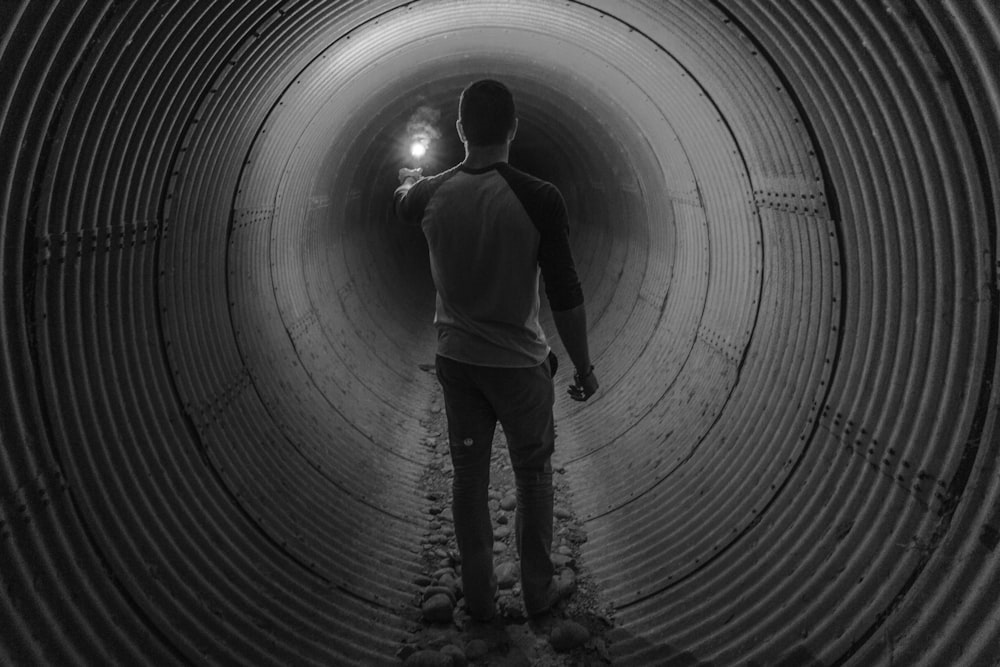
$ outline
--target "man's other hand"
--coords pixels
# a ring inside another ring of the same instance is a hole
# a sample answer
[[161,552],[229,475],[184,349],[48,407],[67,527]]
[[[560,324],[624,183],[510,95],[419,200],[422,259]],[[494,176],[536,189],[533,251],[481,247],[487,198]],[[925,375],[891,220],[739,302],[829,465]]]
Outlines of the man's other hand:
[[599,387],[599,383],[594,372],[593,367],[590,370],[585,376],[581,376],[578,372],[574,374],[574,383],[568,389],[568,394],[573,400],[580,401],[586,401],[596,392]]
[[400,183],[403,184],[408,180],[413,181],[419,180],[422,175],[422,168],[413,168],[413,169],[404,167],[399,170],[398,175]]

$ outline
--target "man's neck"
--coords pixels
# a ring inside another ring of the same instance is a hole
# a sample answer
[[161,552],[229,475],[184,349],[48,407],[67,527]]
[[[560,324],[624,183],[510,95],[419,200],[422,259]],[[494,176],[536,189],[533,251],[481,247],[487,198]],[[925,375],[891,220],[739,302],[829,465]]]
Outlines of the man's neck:
[[466,156],[463,164],[466,168],[475,169],[486,167],[499,162],[507,162],[509,157],[509,143],[505,143],[500,145],[480,146],[476,146],[466,145]]

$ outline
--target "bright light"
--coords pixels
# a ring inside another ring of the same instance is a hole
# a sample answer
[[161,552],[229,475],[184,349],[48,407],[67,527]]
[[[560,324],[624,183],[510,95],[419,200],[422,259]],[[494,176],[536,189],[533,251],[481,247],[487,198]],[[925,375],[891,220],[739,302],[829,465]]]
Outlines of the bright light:
[[427,146],[423,142],[418,141],[411,143],[410,151],[412,156],[419,159],[425,155],[427,151]]

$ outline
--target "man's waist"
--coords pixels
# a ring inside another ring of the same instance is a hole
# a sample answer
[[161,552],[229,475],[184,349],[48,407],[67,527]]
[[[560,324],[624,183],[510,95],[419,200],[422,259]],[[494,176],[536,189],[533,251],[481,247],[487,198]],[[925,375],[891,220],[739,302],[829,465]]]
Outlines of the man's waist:
[[527,329],[516,331],[494,331],[470,330],[461,326],[438,320],[436,324],[438,331],[438,354],[462,362],[475,365],[501,367],[533,367],[543,362],[548,355],[549,347],[540,327],[537,333]]

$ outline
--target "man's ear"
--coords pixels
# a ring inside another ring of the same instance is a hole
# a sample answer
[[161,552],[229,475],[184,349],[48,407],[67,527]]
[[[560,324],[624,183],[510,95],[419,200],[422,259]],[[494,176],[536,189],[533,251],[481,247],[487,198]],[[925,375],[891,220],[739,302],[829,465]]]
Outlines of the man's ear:
[[464,143],[467,141],[465,135],[463,126],[461,120],[456,120],[456,129],[461,141]]
[[518,127],[518,120],[516,117],[513,126],[508,135],[507,143],[512,142],[516,134]]

